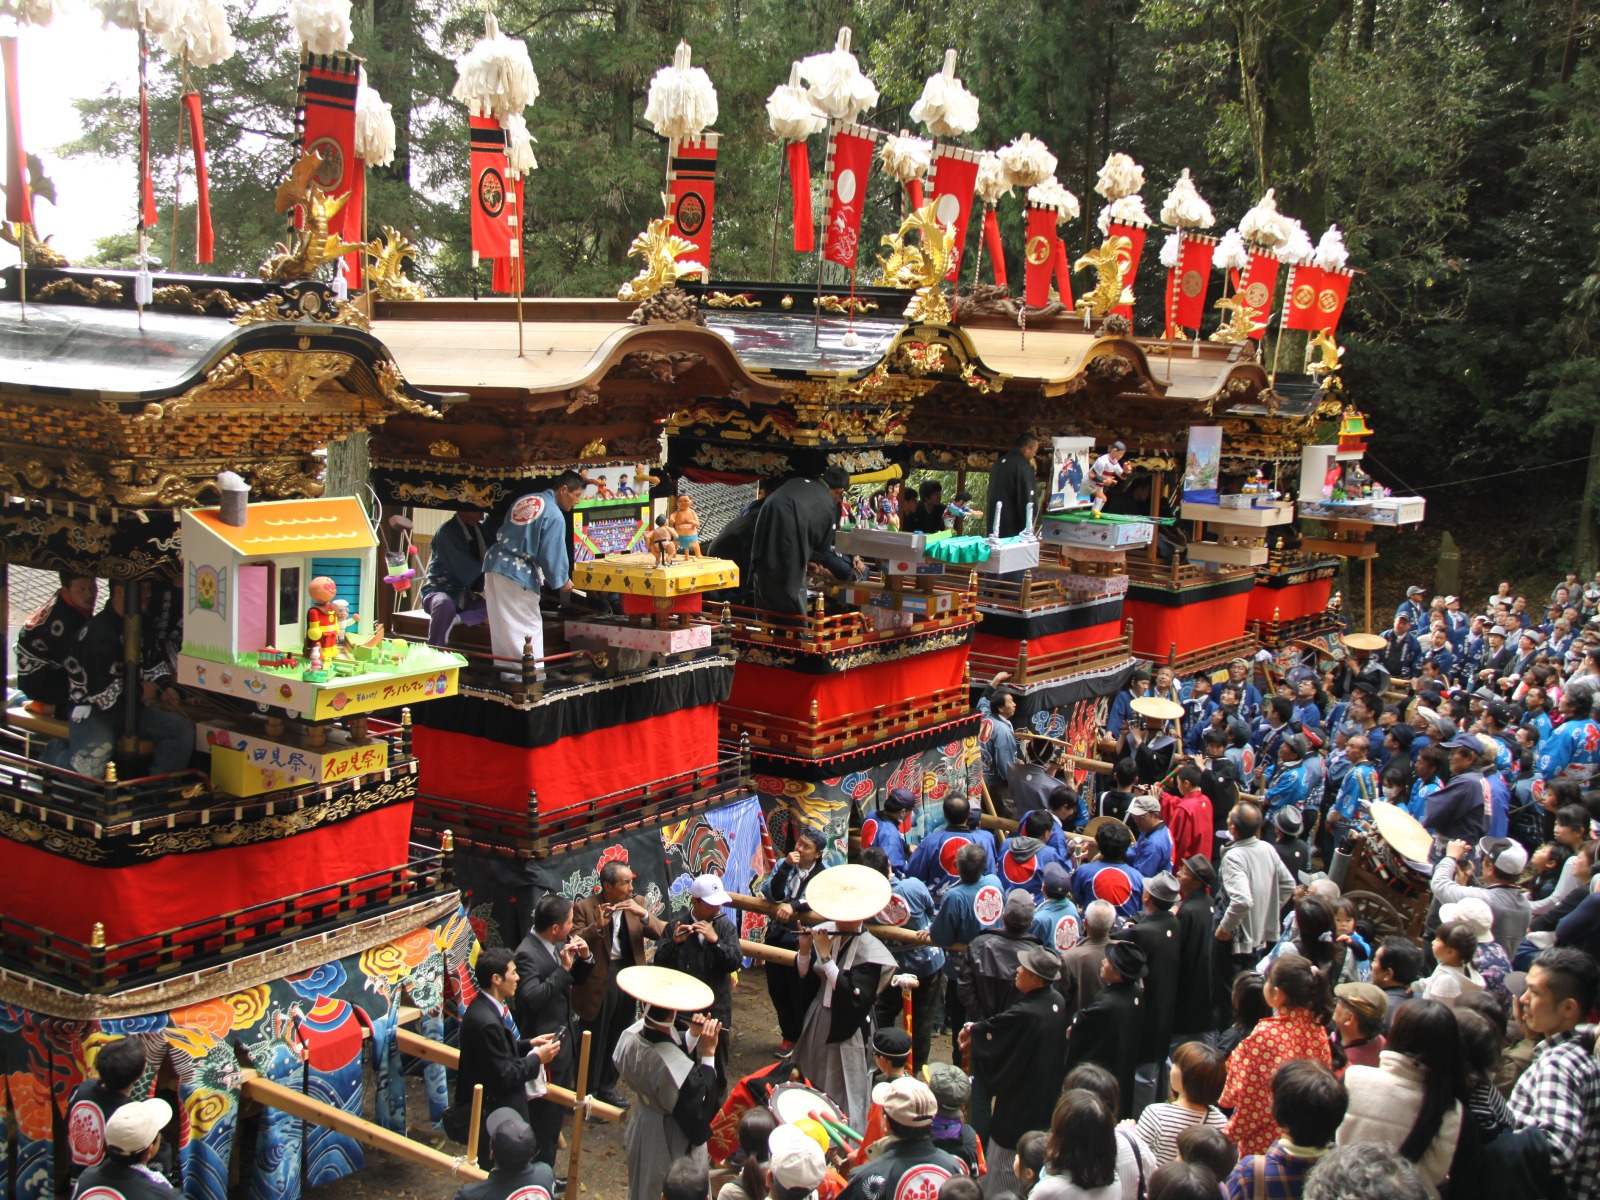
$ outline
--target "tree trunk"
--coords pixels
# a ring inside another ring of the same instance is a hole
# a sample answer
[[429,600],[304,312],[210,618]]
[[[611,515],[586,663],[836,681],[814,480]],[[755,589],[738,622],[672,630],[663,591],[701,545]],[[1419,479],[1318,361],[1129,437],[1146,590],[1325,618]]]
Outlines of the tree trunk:
[[369,63],[370,82],[392,106],[395,128],[395,154],[391,164],[377,170],[400,182],[410,184],[411,126],[416,45],[413,29],[416,17],[414,0],[370,0],[370,10],[375,43],[386,48]]

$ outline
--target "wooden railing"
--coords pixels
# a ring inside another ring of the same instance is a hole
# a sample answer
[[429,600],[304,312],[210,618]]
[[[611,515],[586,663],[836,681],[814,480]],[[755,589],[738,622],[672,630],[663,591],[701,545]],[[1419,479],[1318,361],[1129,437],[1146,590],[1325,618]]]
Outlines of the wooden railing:
[[1273,648],[1279,648],[1296,639],[1307,638],[1335,631],[1341,628],[1337,615],[1327,610],[1320,612],[1287,620],[1253,621],[1251,626],[1261,644]]
[[413,831],[431,841],[450,831],[457,846],[527,857],[537,857],[615,835],[648,823],[670,820],[733,797],[749,785],[749,744],[722,743],[715,763],[613,792],[553,813],[541,813],[536,792],[529,792],[526,808],[522,812],[424,794],[414,802]]
[[1254,575],[1255,569],[1250,567],[1218,571],[1209,571],[1193,564],[1179,560],[1164,561],[1130,557],[1126,567],[1130,580],[1138,584],[1158,586],[1175,589]]
[[1125,621],[1121,637],[1042,654],[1030,654],[1027,640],[1022,641],[1015,656],[974,651],[969,654],[969,669],[973,679],[986,679],[1001,671],[1010,672],[1007,685],[1023,688],[1125,661],[1132,655],[1132,624]]
[[[968,576],[947,574],[936,577],[936,591],[952,595],[950,610],[930,616],[918,615],[912,625],[902,628],[874,629],[867,611],[825,612],[819,609],[803,614],[780,613],[741,605],[722,605],[727,617],[708,618],[728,622],[734,645],[784,649],[807,654],[823,654],[869,645],[880,647],[899,641],[910,641],[932,632],[974,624],[978,617],[978,596]],[[882,577],[874,572],[868,581],[881,582]]]
[[333,931],[347,923],[448,892],[451,886],[450,854],[414,845],[409,862],[122,942],[107,943],[99,927],[87,943],[0,913],[0,967],[16,974],[92,995],[130,989],[176,975],[204,970],[311,935]]
[[870,710],[848,713],[825,719],[819,717],[817,701],[812,702],[810,720],[723,704],[719,713],[719,724],[724,737],[748,736],[750,745],[798,757],[821,758],[908,733],[964,715],[970,710],[968,687],[962,685],[890,702]]
[[1144,660],[1170,666],[1176,675],[1182,676],[1228,663],[1237,658],[1250,660],[1259,649],[1259,642],[1255,634],[1251,632],[1229,640],[1198,648],[1182,655],[1178,654],[1175,642],[1169,649],[1168,654],[1164,656],[1135,652],[1136,656]]

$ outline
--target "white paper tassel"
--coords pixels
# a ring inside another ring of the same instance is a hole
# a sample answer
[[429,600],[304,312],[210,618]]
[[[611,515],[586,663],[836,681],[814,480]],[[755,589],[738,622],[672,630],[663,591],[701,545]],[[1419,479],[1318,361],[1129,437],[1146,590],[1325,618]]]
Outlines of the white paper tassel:
[[500,123],[505,132],[509,170],[514,175],[520,177],[539,167],[533,149],[535,141],[528,128],[523,113],[513,113]]
[[356,156],[369,166],[387,166],[393,161],[396,143],[396,131],[391,104],[382,100],[377,90],[367,86],[363,68],[362,81],[357,91],[354,148]]
[[1238,229],[1228,229],[1219,241],[1213,256],[1213,268],[1219,271],[1242,270],[1249,264],[1249,252]]
[[158,37],[161,47],[176,59],[186,57],[191,65],[203,68],[221,63],[233,55],[237,47],[228,24],[227,13],[217,0],[189,0],[175,7],[177,11],[170,28]]
[[105,27],[115,27],[136,31],[142,27],[152,35],[163,34],[171,28],[187,5],[184,0],[94,0],[94,7],[101,15]]
[[1003,197],[1011,192],[1013,184],[998,155],[991,151],[986,151],[981,155],[975,182],[975,194],[992,207]]
[[288,12],[290,23],[304,49],[315,55],[326,55],[346,50],[351,41],[351,0],[290,0]]
[[1309,263],[1315,254],[1315,250],[1307,234],[1298,220],[1289,219],[1289,231],[1284,243],[1277,251],[1277,257],[1281,262],[1291,265],[1303,265]]
[[1169,269],[1175,268],[1178,264],[1181,252],[1182,240],[1182,234],[1178,232],[1168,233],[1164,240],[1158,257],[1160,265]]
[[19,25],[48,26],[55,16],[66,11],[66,7],[62,0],[0,0],[0,16],[13,18]]
[[1189,169],[1185,168],[1163,203],[1161,210],[1161,220],[1163,224],[1177,228],[1210,228],[1216,223],[1212,208],[1199,194],[1191,178]]
[[687,42],[680,41],[675,49],[673,65],[659,69],[651,81],[644,115],[658,134],[669,139],[684,140],[693,139],[717,120],[718,103],[715,89],[705,71],[691,65],[691,48]]
[[923,123],[934,137],[959,137],[974,130],[979,125],[979,102],[955,74],[956,50],[947,48],[942,71],[929,77],[920,98],[911,108],[910,115],[913,120]]
[[792,63],[788,82],[777,86],[766,102],[770,128],[777,137],[786,141],[803,140],[827,127],[827,117],[815,105],[802,83],[800,62]]
[[1103,208],[1098,217],[1097,222],[1103,236],[1109,234],[1109,227],[1112,221],[1123,224],[1148,226],[1151,222],[1140,195],[1128,195],[1119,198]]
[[1245,241],[1275,250],[1284,244],[1291,232],[1290,220],[1278,211],[1275,199],[1275,189],[1268,189],[1260,201],[1246,213],[1239,223],[1238,230]]
[[1012,185],[1029,188],[1042,184],[1048,179],[1053,179],[1057,164],[1057,159],[1042,142],[1025,133],[999,150],[998,157]]
[[1078,199],[1057,180],[1053,174],[1043,181],[1029,188],[1027,194],[1028,202],[1036,206],[1056,208],[1061,214],[1058,220],[1074,220],[1079,216],[1081,211]]
[[903,129],[900,134],[887,136],[878,154],[887,174],[901,184],[926,177],[932,162],[932,143],[927,140],[910,136]]
[[809,83],[812,102],[830,118],[846,122],[857,122],[864,111],[878,104],[879,92],[870,79],[861,72],[856,57],[850,51],[851,30],[846,26],[839,30],[835,50],[807,57],[801,61],[801,76]]
[[1342,234],[1336,225],[1331,225],[1320,240],[1315,250],[1314,265],[1325,270],[1334,271],[1343,270],[1346,266],[1349,256]]
[[1111,202],[1130,196],[1140,191],[1144,182],[1144,170],[1130,156],[1117,152],[1109,155],[1098,174],[1095,191]]
[[485,37],[478,41],[469,52],[457,61],[458,79],[452,90],[452,98],[465,104],[473,116],[491,116],[498,121],[515,112],[520,112],[536,100],[541,90],[524,40],[503,37],[493,15],[485,15]]

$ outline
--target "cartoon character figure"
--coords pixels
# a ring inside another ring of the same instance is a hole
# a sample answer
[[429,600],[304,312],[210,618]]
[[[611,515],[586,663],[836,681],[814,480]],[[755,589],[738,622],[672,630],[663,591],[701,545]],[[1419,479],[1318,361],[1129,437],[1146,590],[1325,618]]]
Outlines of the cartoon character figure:
[[655,527],[647,537],[647,544],[656,557],[656,565],[663,567],[672,563],[676,556],[677,539],[672,531],[667,528],[667,516],[661,515],[655,519]]
[[339,635],[345,626],[358,619],[358,614],[347,614],[336,601],[337,585],[330,577],[317,576],[306,587],[313,604],[306,611],[306,652],[308,656],[313,646],[320,647],[324,660],[333,657],[337,651]]
[[700,519],[694,509],[691,497],[687,495],[679,495],[676,499],[676,506],[671,515],[670,523],[676,535],[678,547],[686,557],[701,557],[702,553],[699,546]]

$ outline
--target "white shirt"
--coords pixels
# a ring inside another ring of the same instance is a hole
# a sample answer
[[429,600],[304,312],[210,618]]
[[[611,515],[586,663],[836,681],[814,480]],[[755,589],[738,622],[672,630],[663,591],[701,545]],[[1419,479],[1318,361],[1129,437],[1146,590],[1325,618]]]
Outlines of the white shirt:
[[1092,464],[1091,473],[1095,476],[1103,478],[1112,478],[1120,476],[1126,469],[1122,463],[1107,453],[1097,458]]

